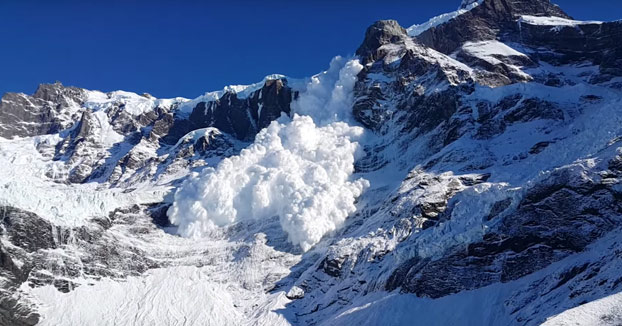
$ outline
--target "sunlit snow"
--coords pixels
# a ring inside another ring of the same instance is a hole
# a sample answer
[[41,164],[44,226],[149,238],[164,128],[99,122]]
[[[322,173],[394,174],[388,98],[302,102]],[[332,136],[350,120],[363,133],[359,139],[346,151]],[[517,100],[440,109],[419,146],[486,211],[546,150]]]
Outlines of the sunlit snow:
[[426,22],[421,24],[415,24],[406,29],[409,36],[414,37],[419,35],[427,30],[431,28],[436,27],[449,21],[475,8],[481,4],[484,0],[478,0],[476,1],[463,1],[462,5],[460,9],[449,13],[442,14],[432,18]]
[[305,91],[293,107],[294,114],[292,118],[283,116],[258,134],[253,144],[239,155],[226,159],[215,169],[207,169],[189,178],[175,194],[175,200],[168,214],[171,222],[179,227],[179,234],[188,237],[204,237],[218,227],[227,225],[246,219],[261,219],[279,216],[281,227],[288,235],[289,241],[306,251],[320,240],[324,235],[339,228],[348,216],[356,210],[355,201],[369,184],[365,179],[351,180],[355,160],[360,153],[357,141],[363,135],[363,128],[349,125],[338,120],[346,120],[352,103],[352,90],[357,74],[363,67],[356,60],[348,61],[336,57],[329,70],[312,78]]

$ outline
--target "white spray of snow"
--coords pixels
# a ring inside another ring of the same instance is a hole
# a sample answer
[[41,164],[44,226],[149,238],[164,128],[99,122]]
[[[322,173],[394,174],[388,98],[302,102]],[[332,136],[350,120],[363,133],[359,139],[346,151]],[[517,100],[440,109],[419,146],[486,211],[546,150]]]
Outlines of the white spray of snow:
[[207,169],[190,177],[175,194],[175,201],[168,213],[171,222],[179,227],[179,233],[183,236],[196,238],[210,234],[216,227],[228,225],[244,219],[261,219],[279,216],[281,227],[288,235],[289,241],[307,251],[326,234],[340,228],[347,216],[356,210],[355,201],[369,184],[365,179],[351,180],[355,160],[359,154],[357,141],[363,135],[362,127],[353,127],[338,120],[347,120],[352,103],[352,91],[357,73],[363,68],[358,61],[335,58],[329,70],[313,77],[307,87],[293,107],[293,119],[283,116],[258,134],[253,144],[238,155],[224,160],[216,169]]
[[346,61],[343,57],[336,57],[331,62],[328,70],[312,77],[310,81],[306,86],[306,90],[302,93],[298,100],[292,103],[292,111],[298,114],[311,116],[317,124],[322,125],[336,121],[352,122],[351,116],[353,88],[356,81],[356,77],[363,67],[357,60]]

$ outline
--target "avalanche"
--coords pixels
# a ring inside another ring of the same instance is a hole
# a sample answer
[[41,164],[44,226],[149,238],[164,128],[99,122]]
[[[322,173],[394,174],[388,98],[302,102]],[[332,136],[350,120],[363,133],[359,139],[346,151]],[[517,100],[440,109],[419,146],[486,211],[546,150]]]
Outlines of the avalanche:
[[287,232],[289,241],[306,251],[318,242],[326,234],[340,228],[347,216],[356,210],[355,201],[370,183],[363,179],[351,180],[355,161],[361,155],[357,141],[363,136],[363,128],[339,121],[349,119],[348,111],[352,103],[352,90],[358,72],[363,68],[357,60],[347,61],[338,57],[332,61],[329,70],[313,77],[298,100],[293,106],[293,118],[283,116],[257,135],[254,143],[239,155],[226,159],[215,169],[209,168],[190,177],[175,194],[175,200],[168,212],[170,221],[179,227],[178,231],[182,236],[196,238],[208,235],[219,228],[245,219],[262,219],[278,216],[283,230]]

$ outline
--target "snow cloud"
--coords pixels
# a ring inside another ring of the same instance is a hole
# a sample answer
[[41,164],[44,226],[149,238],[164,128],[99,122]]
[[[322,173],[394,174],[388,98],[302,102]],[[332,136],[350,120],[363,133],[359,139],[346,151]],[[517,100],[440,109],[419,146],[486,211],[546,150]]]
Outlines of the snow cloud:
[[317,124],[322,125],[337,121],[342,121],[352,123],[352,118],[353,88],[356,81],[356,76],[363,68],[357,59],[348,61],[341,57],[336,57],[331,62],[328,70],[312,77],[305,90],[296,101],[292,103],[292,111],[300,115],[310,115]]
[[170,221],[179,227],[179,233],[186,237],[201,237],[210,233],[213,229],[247,219],[261,219],[278,216],[282,228],[288,235],[290,241],[306,251],[320,240],[324,235],[341,227],[347,216],[355,211],[355,201],[369,184],[367,180],[361,179],[353,180],[354,162],[361,153],[357,142],[363,135],[363,127],[347,125],[352,104],[352,91],[357,73],[363,68],[358,61],[335,58],[331,63],[329,70],[313,77],[293,107],[293,118],[284,116],[273,122],[256,136],[255,142],[236,156],[225,159],[216,169],[207,169],[190,177],[175,194],[175,200],[168,213]]

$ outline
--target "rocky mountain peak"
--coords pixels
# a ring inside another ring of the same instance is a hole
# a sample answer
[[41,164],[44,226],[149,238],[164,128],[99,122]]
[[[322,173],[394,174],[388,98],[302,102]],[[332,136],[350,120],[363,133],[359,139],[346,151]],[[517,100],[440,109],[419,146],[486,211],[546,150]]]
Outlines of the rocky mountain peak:
[[64,95],[74,100],[79,103],[85,92],[84,90],[76,87],[64,86],[61,82],[57,82],[50,84],[40,84],[37,89],[33,95],[34,98],[38,98],[47,101],[56,101],[60,100]]
[[76,113],[76,109],[84,102],[86,91],[80,88],[63,86],[59,81],[53,84],[41,84],[32,96],[21,93],[5,93],[0,101],[0,137],[11,138],[17,136],[21,137],[55,133],[72,125],[80,115]]
[[490,15],[505,19],[514,19],[521,15],[544,16],[553,16],[570,19],[572,18],[564,12],[561,8],[547,0],[483,0],[480,6],[473,10],[473,14],[480,15]]
[[466,9],[475,4],[476,3],[480,2],[480,0],[462,0],[461,4],[459,8],[460,9]]
[[[547,0],[482,0],[480,4],[467,11],[462,13],[442,24],[429,28],[416,36],[417,41],[442,53],[450,54],[467,41],[473,42],[498,39],[507,36],[518,35],[519,31],[517,22],[524,16],[557,17],[565,19],[573,19],[556,5]],[[468,7],[472,7],[475,2],[465,0],[460,7],[464,10]]]
[[377,49],[383,45],[391,43],[398,44],[404,43],[404,40],[408,38],[407,31],[394,20],[380,20],[371,25],[366,31],[364,40],[360,47],[357,49],[356,54],[363,58],[368,58],[365,60],[373,60],[373,57]]

